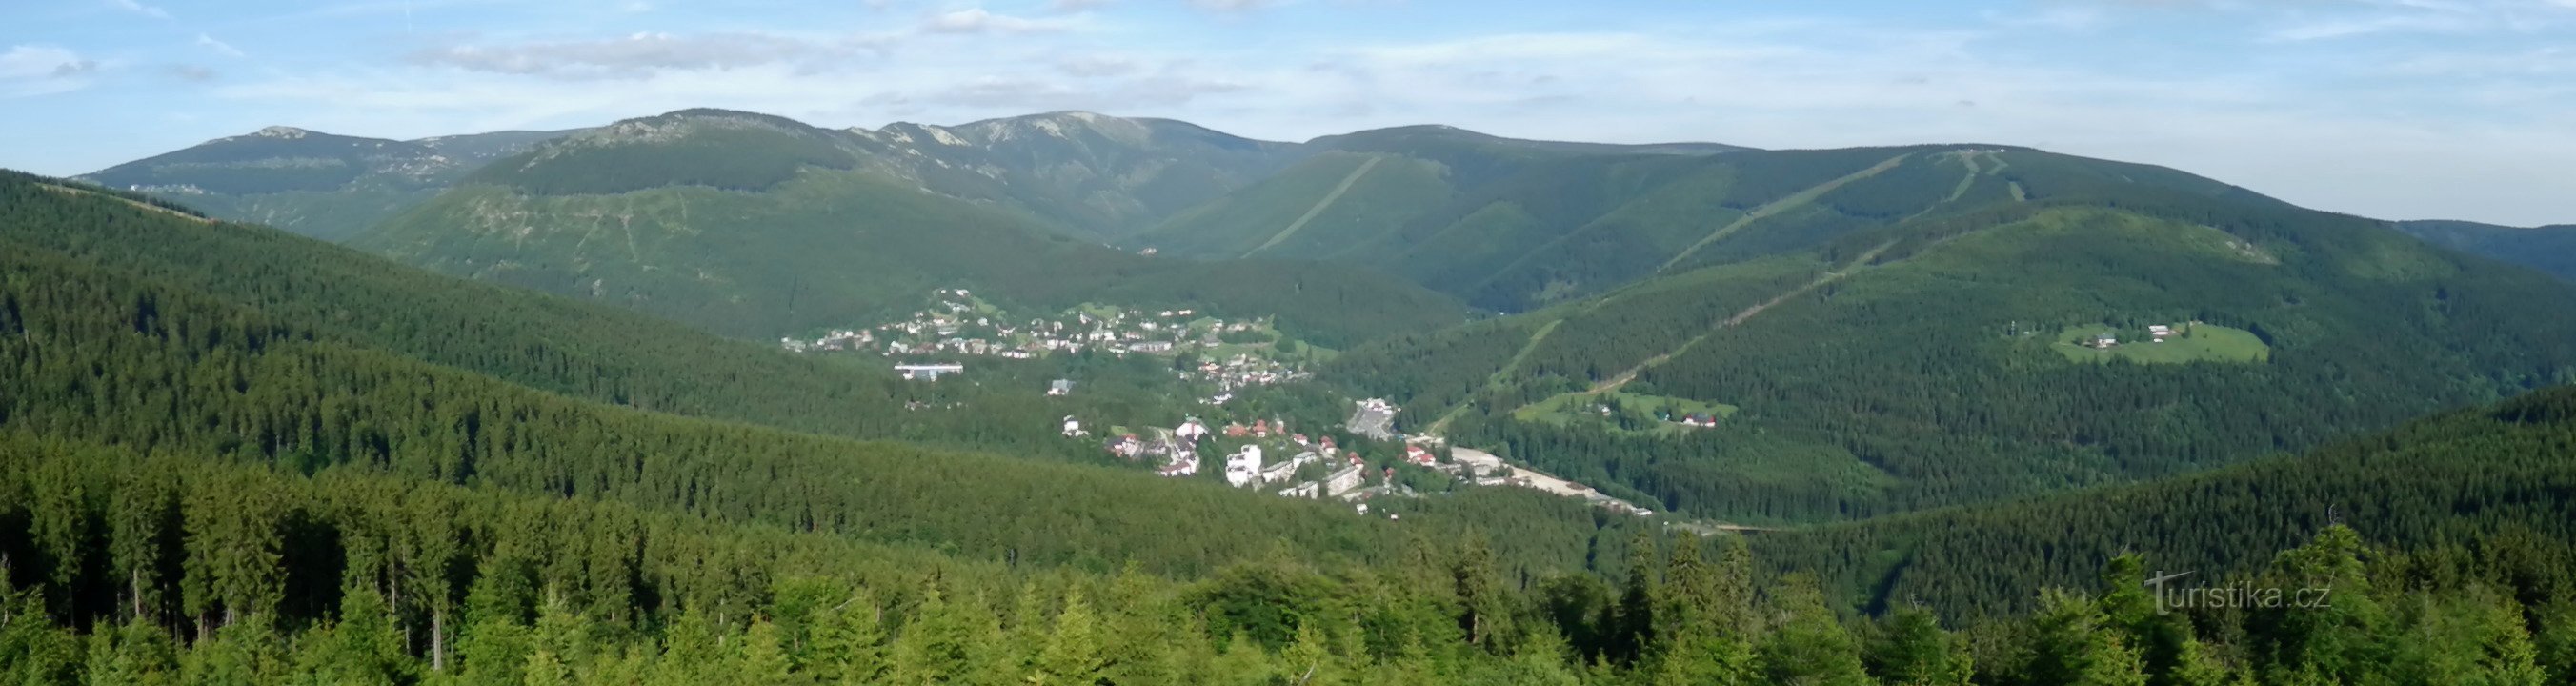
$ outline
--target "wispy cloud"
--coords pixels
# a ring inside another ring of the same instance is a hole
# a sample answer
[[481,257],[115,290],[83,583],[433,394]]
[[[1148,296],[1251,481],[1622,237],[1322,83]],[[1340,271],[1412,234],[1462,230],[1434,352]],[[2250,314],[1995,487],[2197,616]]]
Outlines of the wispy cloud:
[[246,56],[242,51],[223,41],[213,38],[210,34],[199,33],[194,41],[194,45],[205,48],[227,57],[239,58]]
[[455,68],[469,71],[575,80],[642,78],[669,71],[728,70],[775,64],[810,64],[859,56],[880,47],[875,39],[857,37],[835,40],[821,40],[773,34],[741,33],[678,35],[666,33],[638,33],[620,39],[538,42],[498,45],[457,44],[421,50],[409,55],[415,64]]
[[978,7],[936,14],[924,21],[920,27],[924,32],[955,34],[975,34],[988,33],[1015,34],[1060,31],[1066,28],[1062,23],[1048,20],[1039,20],[993,13]]
[[1221,12],[1244,12],[1266,8],[1280,3],[1283,0],[1189,0],[1190,4],[1203,9]]
[[219,75],[215,70],[199,65],[182,65],[170,65],[165,71],[171,77],[190,82],[205,82],[215,80]]
[[88,77],[99,69],[99,63],[64,48],[42,45],[18,45],[0,54],[0,96],[21,97],[57,93],[80,89],[88,85]]
[[1054,64],[1060,72],[1077,77],[1098,77],[1123,75],[1137,71],[1141,66],[1134,60],[1121,57],[1093,55],[1063,58]]
[[109,4],[118,9],[133,13],[164,20],[170,19],[173,17],[160,7],[145,4],[136,0],[105,0]]
[[2338,0],[2322,3],[2293,3],[2291,16],[2268,36],[2277,41],[2305,41],[2351,38],[2385,34],[2443,34],[2464,35],[2529,33],[2576,24],[2576,0]]

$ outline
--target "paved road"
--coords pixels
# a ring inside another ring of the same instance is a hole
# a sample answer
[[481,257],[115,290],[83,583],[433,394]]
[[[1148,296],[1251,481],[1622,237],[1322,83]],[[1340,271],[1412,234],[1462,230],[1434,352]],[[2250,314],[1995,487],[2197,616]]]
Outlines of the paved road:
[[1526,479],[1532,488],[1569,497],[1587,497],[1596,494],[1596,490],[1519,465],[1511,465],[1493,454],[1472,448],[1452,446],[1453,461],[1473,465],[1484,465],[1490,467],[1511,466],[1515,477]]

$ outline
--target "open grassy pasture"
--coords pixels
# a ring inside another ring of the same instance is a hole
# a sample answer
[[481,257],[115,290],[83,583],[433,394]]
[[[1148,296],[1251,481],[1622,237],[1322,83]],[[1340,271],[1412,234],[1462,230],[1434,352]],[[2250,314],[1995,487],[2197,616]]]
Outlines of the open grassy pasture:
[[[2263,362],[2268,360],[2270,349],[2260,338],[2246,330],[2203,323],[2193,324],[2178,323],[2173,325],[2177,334],[2161,342],[2154,341],[2144,327],[2125,329],[2099,324],[2070,327],[2060,332],[2051,348],[2071,360],[2082,362],[2107,362],[2115,359],[2143,363],[2231,362]],[[2120,344],[2106,350],[2087,347],[2082,343],[2106,332],[2114,336]]]

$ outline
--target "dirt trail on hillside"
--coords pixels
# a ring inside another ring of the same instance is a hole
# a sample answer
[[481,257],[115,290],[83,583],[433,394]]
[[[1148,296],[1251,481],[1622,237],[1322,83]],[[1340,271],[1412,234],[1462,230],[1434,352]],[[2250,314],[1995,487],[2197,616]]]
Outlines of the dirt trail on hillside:
[[1850,183],[1873,176],[1891,169],[1905,161],[1913,153],[1905,153],[1889,159],[1871,167],[1818,185],[1758,207],[1732,222],[1714,231],[1677,254],[1655,270],[1656,275],[1671,269],[1701,249],[1757,221],[1806,204],[1823,195]]
[[[1538,329],[1524,345],[1505,365],[1489,375],[1482,389],[1490,389],[1496,387],[1532,353],[1564,320],[1560,318],[1549,322]],[[1449,423],[1474,404],[1472,393],[1457,406],[1437,419],[1425,430],[1429,433],[1439,436]]]
[[95,193],[85,189],[48,183],[39,183],[43,187],[57,191],[77,195],[95,195],[123,202],[137,208],[166,214],[203,224],[212,224],[215,220],[115,195]]
[[1739,324],[1783,302],[1844,278],[1852,273],[1868,267],[1869,262],[1895,246],[1898,241],[1890,240],[1875,247],[1859,256],[1841,269],[1824,274],[1799,287],[1742,310],[1672,350],[1650,358],[1617,376],[1593,385],[1586,393],[1598,394],[1619,388],[1634,380],[1643,370],[1663,363],[1683,353],[1722,330]]
[[1351,172],[1333,189],[1300,217],[1264,243],[1250,251],[1245,252],[1244,257],[1249,257],[1253,254],[1277,245],[1296,232],[1335,202],[1359,180],[1385,158],[1373,155]]

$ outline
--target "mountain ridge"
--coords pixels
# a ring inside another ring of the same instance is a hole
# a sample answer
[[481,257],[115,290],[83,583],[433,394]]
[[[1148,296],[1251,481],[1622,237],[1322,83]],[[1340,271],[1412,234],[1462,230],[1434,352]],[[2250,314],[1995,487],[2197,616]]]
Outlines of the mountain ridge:
[[[1407,425],[1447,430],[1451,440],[1501,450],[1551,472],[1686,511],[1753,521],[1831,519],[2181,473],[2385,426],[2406,417],[2576,379],[2576,328],[2520,311],[2576,311],[2576,290],[2529,271],[2431,247],[2370,220],[2302,209],[2219,185],[2148,186],[2106,177],[2032,176],[2024,199],[1961,214],[1919,217],[1832,237],[1811,248],[1692,267],[1595,296],[1466,327],[1394,338],[1337,357],[1324,377],[1405,405]],[[1736,408],[1716,426],[1678,431],[1652,414],[1658,406],[1714,404]],[[2119,330],[2120,353],[2087,352],[2073,337]],[[2211,340],[2147,338],[2149,325],[2208,330]],[[2023,155],[2015,167],[2044,167],[2060,161]],[[1594,404],[1604,408],[1599,419],[1564,410]],[[1977,426],[1967,437],[1941,427]]]
[[2450,220],[2391,221],[2393,228],[2433,244],[2523,266],[2535,268],[2572,281],[2576,281],[2576,224],[2562,224],[2527,227],[2519,227]]
[[1393,278],[1338,265],[1285,263],[1218,265],[1151,258],[1084,241],[1003,202],[974,202],[934,191],[862,154],[868,143],[772,116],[698,110],[629,121],[548,143],[489,165],[441,194],[352,240],[352,244],[435,270],[633,307],[737,337],[765,340],[881,320],[932,289],[966,287],[1015,304],[1056,311],[1095,298],[1186,306],[1182,293],[1210,309],[1245,318],[1273,316],[1304,339],[1339,348],[1392,329],[1439,325],[1465,319],[1465,307]]

